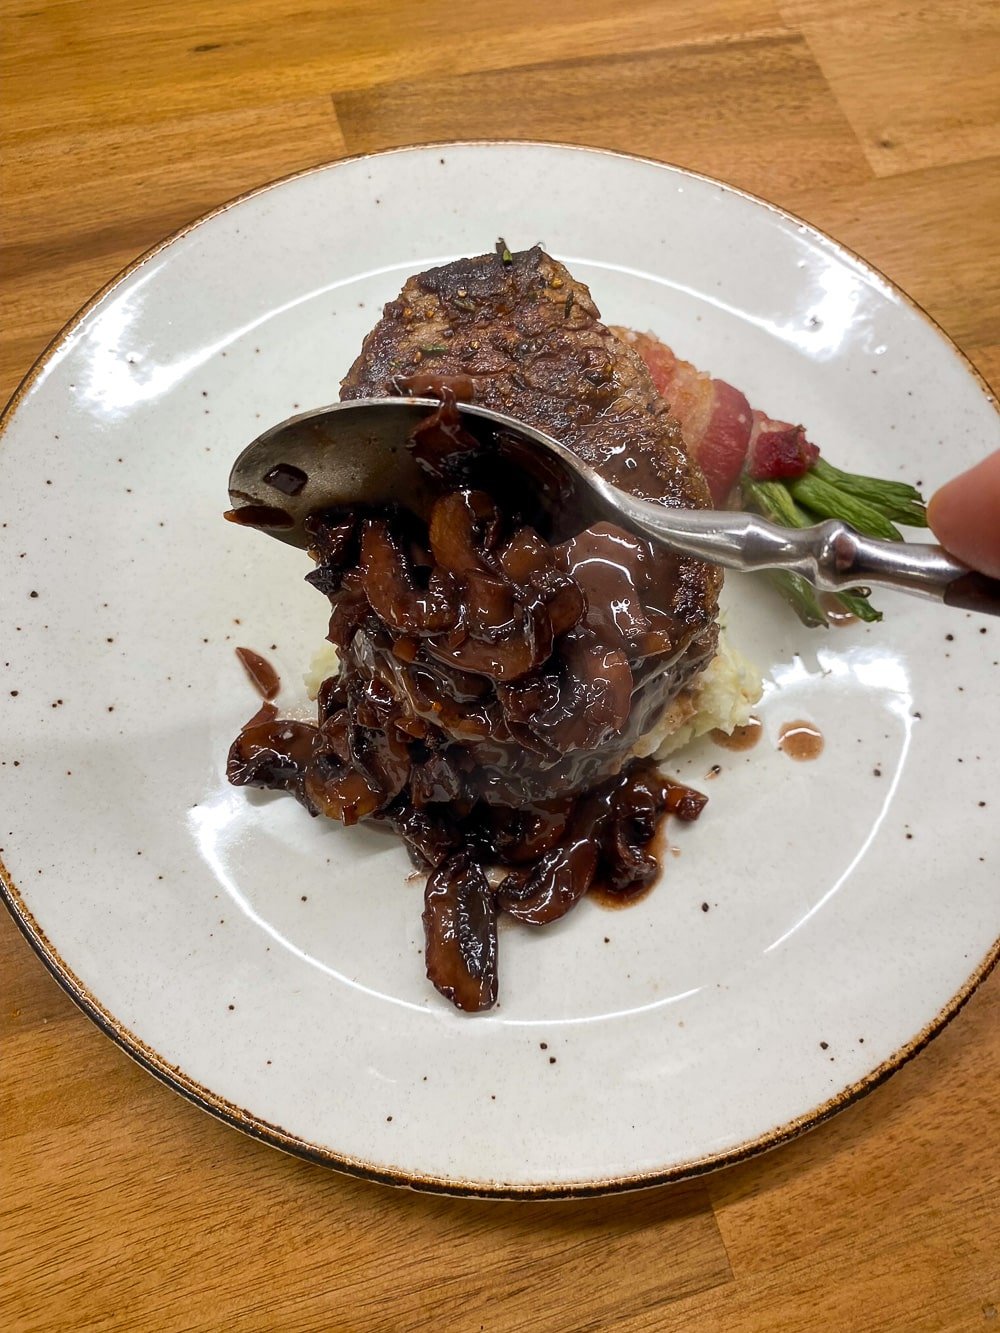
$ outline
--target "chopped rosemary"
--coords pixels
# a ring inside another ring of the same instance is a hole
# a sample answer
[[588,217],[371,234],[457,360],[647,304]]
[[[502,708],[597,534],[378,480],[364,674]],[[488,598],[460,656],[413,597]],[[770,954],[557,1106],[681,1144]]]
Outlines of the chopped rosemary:
[[499,237],[495,246],[496,251],[505,267],[509,267],[513,262],[513,257],[503,237]]

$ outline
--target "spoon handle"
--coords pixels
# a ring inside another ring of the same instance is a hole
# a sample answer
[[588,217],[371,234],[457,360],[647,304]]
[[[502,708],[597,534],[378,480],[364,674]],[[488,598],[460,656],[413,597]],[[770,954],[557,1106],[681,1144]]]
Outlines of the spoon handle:
[[821,590],[835,591],[861,585],[877,585],[941,601],[945,604],[986,614],[1000,615],[1000,581],[969,569],[938,545],[877,540],[863,535],[838,519],[799,529],[785,528],[751,513],[670,509],[617,491],[613,499],[638,527],[673,549],[740,571],[782,569],[798,574]]

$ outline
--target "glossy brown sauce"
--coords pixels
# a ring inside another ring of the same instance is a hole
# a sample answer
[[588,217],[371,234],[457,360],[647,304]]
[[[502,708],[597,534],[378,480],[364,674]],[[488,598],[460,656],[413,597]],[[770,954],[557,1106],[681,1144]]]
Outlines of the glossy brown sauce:
[[[671,698],[702,665],[713,641],[677,660],[684,630],[670,601],[677,588],[648,543],[606,523],[553,543],[515,512],[501,510],[489,493],[458,483],[470,446],[452,401],[418,427],[410,448],[441,490],[426,520],[392,507],[352,506],[315,514],[306,522],[316,566],[307,579],[331,600],[330,640],[338,650],[339,672],[320,687],[316,723],[282,720],[267,702],[232,745],[226,770],[231,783],[291,791],[310,810],[350,825],[366,818],[390,823],[428,874],[424,916],[428,976],[461,1009],[490,1008],[497,994],[497,919],[505,914],[535,927],[559,919],[598,883],[595,899],[618,906],[639,900],[660,869],[650,849],[665,814],[696,820],[708,798],[661,775],[650,761],[633,761],[631,751]],[[262,693],[278,682],[260,656],[240,649],[241,660]],[[487,874],[497,867],[505,873],[495,887]]]
[[475,384],[471,376],[463,374],[449,374],[445,375],[431,371],[419,371],[408,375],[395,377],[394,384],[399,393],[409,397],[446,399],[450,395],[452,399],[461,402],[472,401],[475,395]]
[[[679,850],[668,843],[668,815],[672,814],[685,822],[692,822],[698,818],[708,799],[705,795],[683,784],[667,779],[665,783],[665,799],[663,812],[658,818],[652,836],[645,845],[645,855],[651,865],[661,872],[668,852],[679,856]],[[602,880],[596,881],[589,891],[595,902],[605,909],[616,910],[633,905],[645,898],[659,880],[655,871],[648,879],[638,879],[619,888]]]
[[242,664],[251,682],[264,700],[269,702],[276,697],[280,689],[280,678],[276,670],[268,660],[253,650],[245,647],[236,647],[235,652]]
[[783,724],[779,730],[778,749],[795,761],[808,761],[817,758],[824,748],[824,739],[820,730],[812,723],[802,720],[795,720]]
[[299,495],[308,482],[308,476],[306,472],[294,465],[282,461],[264,475],[262,479],[264,483],[290,497]]
[[286,510],[270,506],[252,504],[225,511],[223,517],[228,521],[238,525],[268,529],[282,529],[294,527],[295,521]]
[[759,718],[752,716],[745,725],[734,728],[733,733],[727,733],[720,729],[713,729],[710,734],[712,740],[721,747],[736,752],[747,751],[755,747],[762,735],[762,724]]
[[835,594],[827,593],[820,593],[819,598],[820,604],[830,624],[839,627],[846,626],[857,622],[858,617],[841,604]]
[[637,883],[624,892],[615,892],[610,890],[602,883],[594,883],[588,892],[588,898],[601,908],[614,911],[633,906],[647,897],[655,886],[656,880],[652,879],[646,883]]

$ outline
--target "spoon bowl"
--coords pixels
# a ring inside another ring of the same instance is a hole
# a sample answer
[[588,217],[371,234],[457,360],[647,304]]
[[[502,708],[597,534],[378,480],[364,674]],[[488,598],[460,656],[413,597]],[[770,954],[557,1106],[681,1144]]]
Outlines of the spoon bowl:
[[[608,483],[600,474],[555,439],[512,418],[474,404],[459,403],[443,431],[462,438],[462,484],[486,488],[502,510],[518,512],[524,521],[544,524],[551,539],[560,541],[599,521],[612,522],[674,551],[740,571],[783,569],[800,575],[822,590],[836,591],[868,584],[890,587],[973,611],[1000,615],[1000,582],[971,570],[937,545],[872,540],[837,519],[798,529],[782,527],[748,512],[679,509],[634,496]],[[344,401],[295,416],[266,431],[239,454],[229,477],[230,519],[305,549],[310,543],[305,521],[311,513],[334,506],[399,504],[425,517],[439,488],[408,446],[415,433],[443,404],[436,398],[399,397]]]
[[[287,543],[305,548],[310,544],[304,523],[310,514],[324,508],[353,504],[399,504],[425,517],[441,485],[435,485],[407,446],[416,429],[442,406],[438,398],[396,397],[340,402],[289,418],[259,435],[235,460],[229,479],[232,518]],[[553,526],[572,533],[609,514],[601,496],[591,488],[595,474],[554,439],[507,416],[476,405],[456,404],[463,433],[474,440],[478,452],[466,471],[466,481],[506,491],[515,476],[518,508],[541,510]]]

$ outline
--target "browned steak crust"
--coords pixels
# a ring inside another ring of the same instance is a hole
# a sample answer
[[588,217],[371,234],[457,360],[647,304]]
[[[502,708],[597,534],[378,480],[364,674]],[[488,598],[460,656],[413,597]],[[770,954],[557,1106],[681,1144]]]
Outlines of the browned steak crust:
[[[602,323],[587,287],[573,279],[564,266],[537,247],[511,255],[506,264],[498,253],[460,260],[409,278],[398,298],[388,304],[342,384],[342,399],[400,393],[399,380],[423,373],[471,377],[474,401],[549,433],[624,489],[673,507],[709,507],[709,494],[700,470],[685,452],[680,429],[656,390],[642,358]],[[678,623],[678,646],[690,644],[703,665],[714,649],[720,570],[697,560],[660,557],[670,564],[675,586],[671,609]]]
[[[537,247],[513,255],[506,266],[496,254],[460,260],[412,277],[366,339],[360,354],[342,384],[342,398],[354,398],[392,392],[394,379],[423,371],[472,376],[477,403],[509,414],[553,435],[588,461],[614,473],[632,491],[677,507],[706,507],[710,500],[701,473],[686,455],[680,431],[638,354],[602,324],[587,287],[572,278],[566,268]],[[627,467],[624,458],[631,458],[638,466]]]

